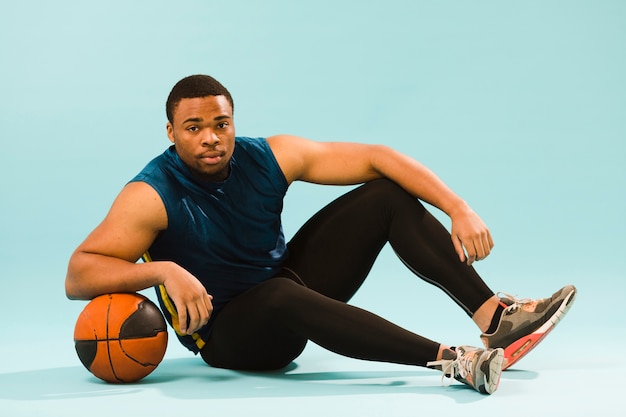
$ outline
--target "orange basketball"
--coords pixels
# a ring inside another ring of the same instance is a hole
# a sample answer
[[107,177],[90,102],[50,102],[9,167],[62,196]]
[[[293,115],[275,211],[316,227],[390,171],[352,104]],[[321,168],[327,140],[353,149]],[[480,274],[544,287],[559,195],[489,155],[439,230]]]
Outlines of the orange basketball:
[[158,307],[151,301],[142,295],[134,293],[115,293],[102,295],[91,300],[79,315],[74,332],[75,349],[83,365],[93,374],[104,381],[118,383],[137,381],[151,373],[163,359],[167,345],[168,335],[165,321]]

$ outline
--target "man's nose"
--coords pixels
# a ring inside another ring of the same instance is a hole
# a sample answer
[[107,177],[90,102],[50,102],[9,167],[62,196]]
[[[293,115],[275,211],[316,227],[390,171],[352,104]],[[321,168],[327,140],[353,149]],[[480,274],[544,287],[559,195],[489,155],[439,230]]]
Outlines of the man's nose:
[[202,144],[213,145],[218,144],[220,140],[218,136],[212,130],[206,129],[203,133],[202,138],[201,140]]

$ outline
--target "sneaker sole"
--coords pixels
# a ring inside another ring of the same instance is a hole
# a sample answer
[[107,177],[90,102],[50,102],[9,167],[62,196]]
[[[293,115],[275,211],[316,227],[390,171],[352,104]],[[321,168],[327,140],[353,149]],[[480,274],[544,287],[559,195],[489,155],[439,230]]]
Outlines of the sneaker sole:
[[569,310],[576,296],[576,290],[574,289],[567,296],[559,308],[546,323],[530,334],[523,337],[512,343],[504,349],[505,362],[503,371],[509,368],[525,356],[549,334]]
[[481,365],[481,371],[484,375],[484,384],[479,389],[479,391],[485,394],[491,394],[496,391],[499,385],[505,359],[503,348],[499,348],[494,350],[490,353],[490,357]]

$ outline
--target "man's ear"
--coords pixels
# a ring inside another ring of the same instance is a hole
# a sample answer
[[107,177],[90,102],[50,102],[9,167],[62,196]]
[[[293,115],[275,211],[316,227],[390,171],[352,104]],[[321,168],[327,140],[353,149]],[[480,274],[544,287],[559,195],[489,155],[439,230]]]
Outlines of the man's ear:
[[175,143],[174,136],[173,127],[170,121],[166,124],[166,128],[168,139],[169,137],[170,142]]

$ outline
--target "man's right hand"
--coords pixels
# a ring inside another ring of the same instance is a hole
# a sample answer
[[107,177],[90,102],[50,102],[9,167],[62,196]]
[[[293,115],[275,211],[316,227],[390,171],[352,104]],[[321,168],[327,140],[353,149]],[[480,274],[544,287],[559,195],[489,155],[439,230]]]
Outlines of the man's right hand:
[[[212,298],[198,279],[186,270],[175,263],[171,262],[163,282],[168,295],[174,304],[176,308],[178,316],[178,329],[181,335],[190,335],[206,325],[213,311]],[[176,324],[174,321],[174,326],[176,329]]]

